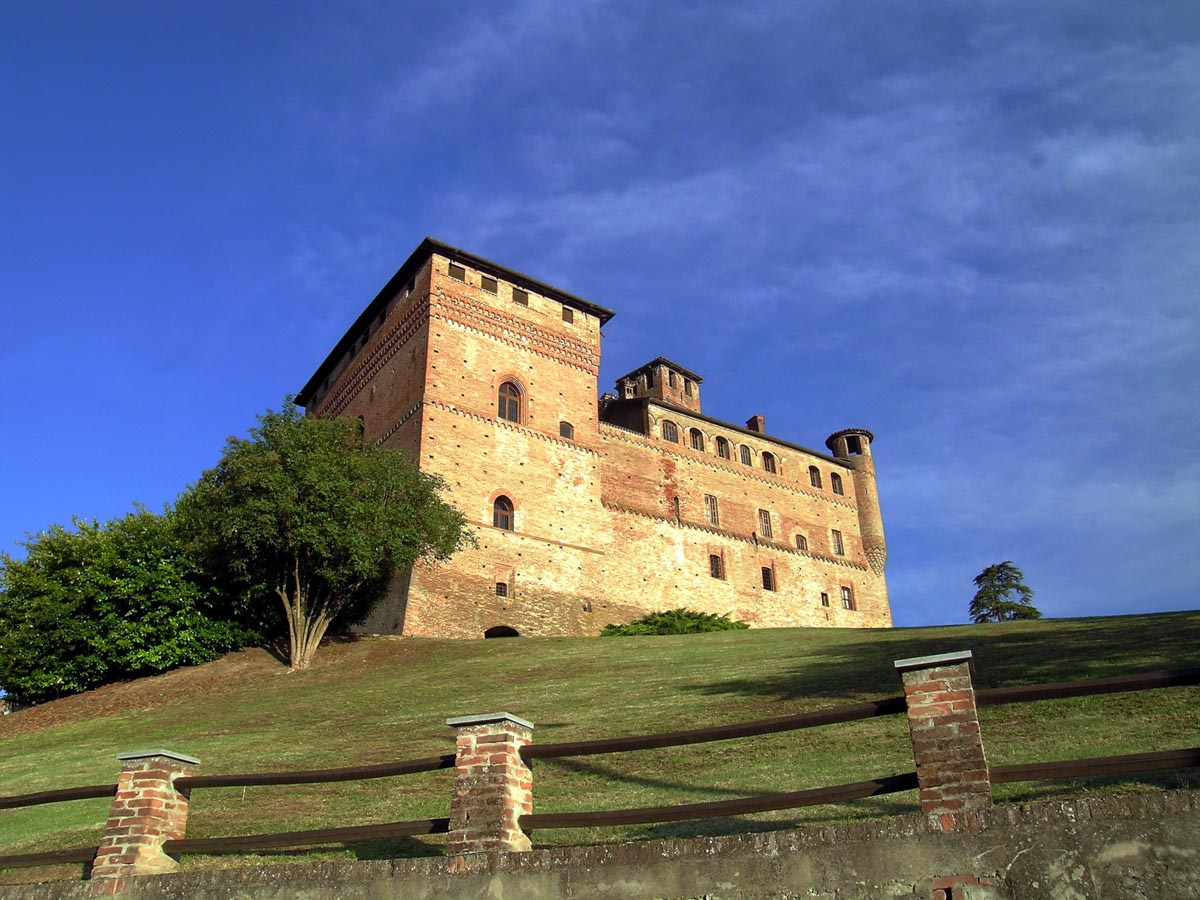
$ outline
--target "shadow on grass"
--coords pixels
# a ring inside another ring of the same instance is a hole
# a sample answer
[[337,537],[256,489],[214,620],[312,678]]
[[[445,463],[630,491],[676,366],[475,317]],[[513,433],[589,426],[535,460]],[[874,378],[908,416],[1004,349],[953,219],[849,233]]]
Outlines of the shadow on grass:
[[628,784],[652,788],[695,792],[698,799],[689,802],[698,802],[703,798],[718,796],[740,797],[745,795],[744,790],[688,784],[679,781],[624,773],[612,767],[594,763],[581,762],[572,758],[559,757],[536,761],[536,770],[544,767],[586,776],[592,776],[607,782]]
[[965,650],[974,652],[976,688],[985,688],[1104,677],[1200,666],[1200,611],[1173,614],[1009,623],[979,626],[883,630],[870,630],[866,639],[805,648],[805,664],[782,673],[717,682],[694,689],[707,696],[769,697],[781,700],[847,698],[871,699],[900,694],[900,680],[893,666],[895,660]]

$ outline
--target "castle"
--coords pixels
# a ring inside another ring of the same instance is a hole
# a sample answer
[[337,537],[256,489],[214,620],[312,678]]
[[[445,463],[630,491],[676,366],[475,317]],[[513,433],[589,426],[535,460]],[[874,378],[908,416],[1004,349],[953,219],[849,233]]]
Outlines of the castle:
[[761,415],[739,427],[701,412],[701,376],[660,357],[617,379],[616,393],[597,397],[602,325],[614,315],[610,310],[442,242],[427,237],[373,300],[295,398],[309,414],[360,418],[365,438],[405,450],[448,485],[444,497],[463,512],[479,540],[446,563],[420,565],[394,578],[388,593],[358,628],[362,632],[451,637],[596,634],[604,625],[683,606],[745,620],[753,626],[891,626],[884,570],[886,550],[868,430],[854,428],[833,433],[823,453],[768,435]]

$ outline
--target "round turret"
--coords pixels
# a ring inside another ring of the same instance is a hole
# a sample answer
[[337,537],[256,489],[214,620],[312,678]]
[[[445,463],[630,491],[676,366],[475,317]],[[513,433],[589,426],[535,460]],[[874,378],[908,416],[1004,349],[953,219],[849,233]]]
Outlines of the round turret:
[[870,448],[875,436],[868,429],[852,428],[836,432],[827,438],[826,445],[834,456],[846,461],[852,468],[858,507],[860,532],[867,561],[875,575],[882,577],[887,557],[887,551],[878,497],[873,459]]

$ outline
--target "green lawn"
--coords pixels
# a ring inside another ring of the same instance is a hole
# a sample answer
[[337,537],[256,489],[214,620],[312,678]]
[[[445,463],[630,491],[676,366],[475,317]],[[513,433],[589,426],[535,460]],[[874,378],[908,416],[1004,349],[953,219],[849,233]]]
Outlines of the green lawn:
[[[535,741],[555,742],[692,728],[781,715],[900,694],[894,659],[967,649],[975,653],[977,687],[994,687],[1200,666],[1200,611],[1171,614],[895,630],[777,629],[672,637],[538,639],[462,642],[421,639],[368,639],[334,642],[323,648],[311,670],[292,674],[263,651],[247,651],[207,665],[109,688],[0,719],[0,796],[116,780],[116,752],[163,747],[202,758],[201,774],[348,766],[452,752],[448,716],[506,710],[535,722]],[[563,812],[712,800],[852,782],[913,769],[904,718],[898,716],[783,734],[663,750],[538,762],[535,771],[536,812]],[[987,708],[980,712],[989,762],[1004,764],[1195,746],[1200,743],[1200,688],[1174,689]],[[306,829],[447,815],[450,790],[448,771],[341,785],[198,790],[193,794],[189,837]],[[583,843],[782,827],[801,822],[895,814],[916,810],[915,791],[846,804],[674,825],[536,832],[534,844]],[[95,844],[109,804],[101,799],[0,812],[0,854]],[[1091,791],[1200,783],[1195,770],[1136,779],[1000,786],[995,794],[1003,801]],[[441,838],[422,838],[317,852],[364,857],[438,854]],[[77,870],[0,872],[0,880],[77,876]],[[187,858],[184,866],[244,864],[244,858]],[[259,862],[295,859],[291,853],[254,857]]]

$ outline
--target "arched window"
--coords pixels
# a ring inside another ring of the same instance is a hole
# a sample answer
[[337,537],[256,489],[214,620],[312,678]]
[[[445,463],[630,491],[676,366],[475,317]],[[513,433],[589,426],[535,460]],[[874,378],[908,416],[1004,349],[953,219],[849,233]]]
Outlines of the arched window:
[[717,453],[719,457],[727,460],[731,458],[731,446],[728,440],[722,437],[716,437],[716,443]]
[[521,420],[521,392],[518,386],[512,381],[506,381],[500,385],[498,392],[498,417],[518,424]]
[[765,471],[774,475],[777,471],[777,465],[776,460],[773,454],[769,452],[764,452],[762,455],[762,464]]
[[512,501],[505,496],[501,495],[494,500],[493,509],[493,523],[494,527],[510,531],[514,531],[514,507]]
[[822,488],[822,482],[820,470],[815,466],[809,466],[809,477],[811,486],[819,489]]
[[566,421],[560,421],[559,428],[560,436],[569,439],[574,439],[574,432],[573,425]]
[[808,551],[808,541],[805,535],[801,534],[797,534],[795,537],[795,542],[797,550]]
[[838,495],[844,495],[843,484],[840,474],[836,473],[831,473],[830,478],[832,492]]
[[679,443],[679,435],[678,426],[674,423],[670,421],[663,421],[661,426],[662,436],[664,440],[673,443]]
[[740,460],[743,465],[750,466],[752,465],[752,460],[750,448],[745,445],[741,445],[739,449],[740,456]]
[[702,451],[705,449],[704,444],[704,434],[698,429],[694,428],[690,430],[690,444],[692,449]]

